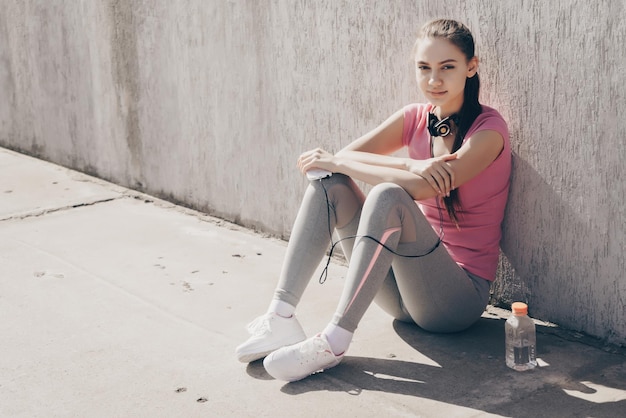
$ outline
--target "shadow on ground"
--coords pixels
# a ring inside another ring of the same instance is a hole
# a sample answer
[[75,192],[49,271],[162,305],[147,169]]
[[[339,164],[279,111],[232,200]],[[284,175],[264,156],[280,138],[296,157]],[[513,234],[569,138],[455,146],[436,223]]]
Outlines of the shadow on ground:
[[[542,326],[538,326],[538,356],[544,366],[528,372],[518,372],[508,369],[504,363],[504,319],[481,318],[474,326],[463,332],[451,334],[435,334],[427,332],[412,324],[394,321],[394,330],[406,343],[430,360],[429,364],[410,362],[392,358],[385,359],[346,356],[339,366],[301,381],[285,384],[282,388],[283,394],[294,395],[315,391],[341,391],[357,397],[364,391],[377,391],[429,399],[511,417],[534,416],[559,417],[611,417],[622,416],[626,410],[626,356],[606,353],[597,348],[565,340]],[[248,374],[258,379],[272,379],[264,370],[261,360],[248,365]],[[562,363],[558,359],[569,359]]]

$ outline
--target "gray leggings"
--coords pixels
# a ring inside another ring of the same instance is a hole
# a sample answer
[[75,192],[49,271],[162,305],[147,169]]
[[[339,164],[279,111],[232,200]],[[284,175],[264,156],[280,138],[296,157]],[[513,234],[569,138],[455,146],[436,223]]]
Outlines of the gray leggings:
[[442,244],[424,257],[411,258],[395,255],[364,235],[373,237],[400,254],[426,254],[437,244],[438,236],[407,192],[395,184],[385,183],[374,186],[366,198],[351,178],[340,174],[333,174],[330,178],[312,182],[306,191],[292,231],[279,281],[274,297],[296,307],[306,287],[325,254],[330,242],[330,231],[335,231],[340,239],[358,235],[341,241],[342,249],[349,261],[345,286],[332,322],[353,333],[372,300],[397,320],[414,322],[422,328],[434,332],[455,332],[465,329],[478,320],[488,303],[490,282],[472,274],[459,267]]

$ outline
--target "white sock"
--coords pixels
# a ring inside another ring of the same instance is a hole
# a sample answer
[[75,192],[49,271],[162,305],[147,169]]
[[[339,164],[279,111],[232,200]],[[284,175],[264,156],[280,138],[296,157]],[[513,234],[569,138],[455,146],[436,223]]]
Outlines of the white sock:
[[344,353],[348,348],[352,340],[354,333],[349,331],[334,324],[330,323],[326,327],[322,333],[325,335],[332,350],[335,355],[339,355]]
[[273,312],[282,317],[289,318],[293,315],[295,311],[295,307],[290,304],[280,300],[275,299],[272,300],[268,309],[268,312]]

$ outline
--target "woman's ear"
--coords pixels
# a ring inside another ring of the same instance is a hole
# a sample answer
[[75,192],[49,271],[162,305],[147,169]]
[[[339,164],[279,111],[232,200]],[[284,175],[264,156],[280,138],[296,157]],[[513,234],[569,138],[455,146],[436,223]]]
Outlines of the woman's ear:
[[468,65],[468,67],[467,78],[471,78],[476,74],[478,69],[479,61],[478,57],[474,56],[473,58],[469,60]]

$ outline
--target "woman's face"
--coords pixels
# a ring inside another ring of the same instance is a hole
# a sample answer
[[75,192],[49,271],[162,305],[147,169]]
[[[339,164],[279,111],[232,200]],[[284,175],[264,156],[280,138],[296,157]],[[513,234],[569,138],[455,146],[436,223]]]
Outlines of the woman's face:
[[478,59],[474,57],[468,61],[459,48],[447,40],[440,38],[427,38],[420,39],[417,46],[415,59],[417,83],[421,91],[429,102],[440,108],[439,117],[446,117],[459,111],[463,103],[463,96],[466,79],[475,75],[478,67]]

